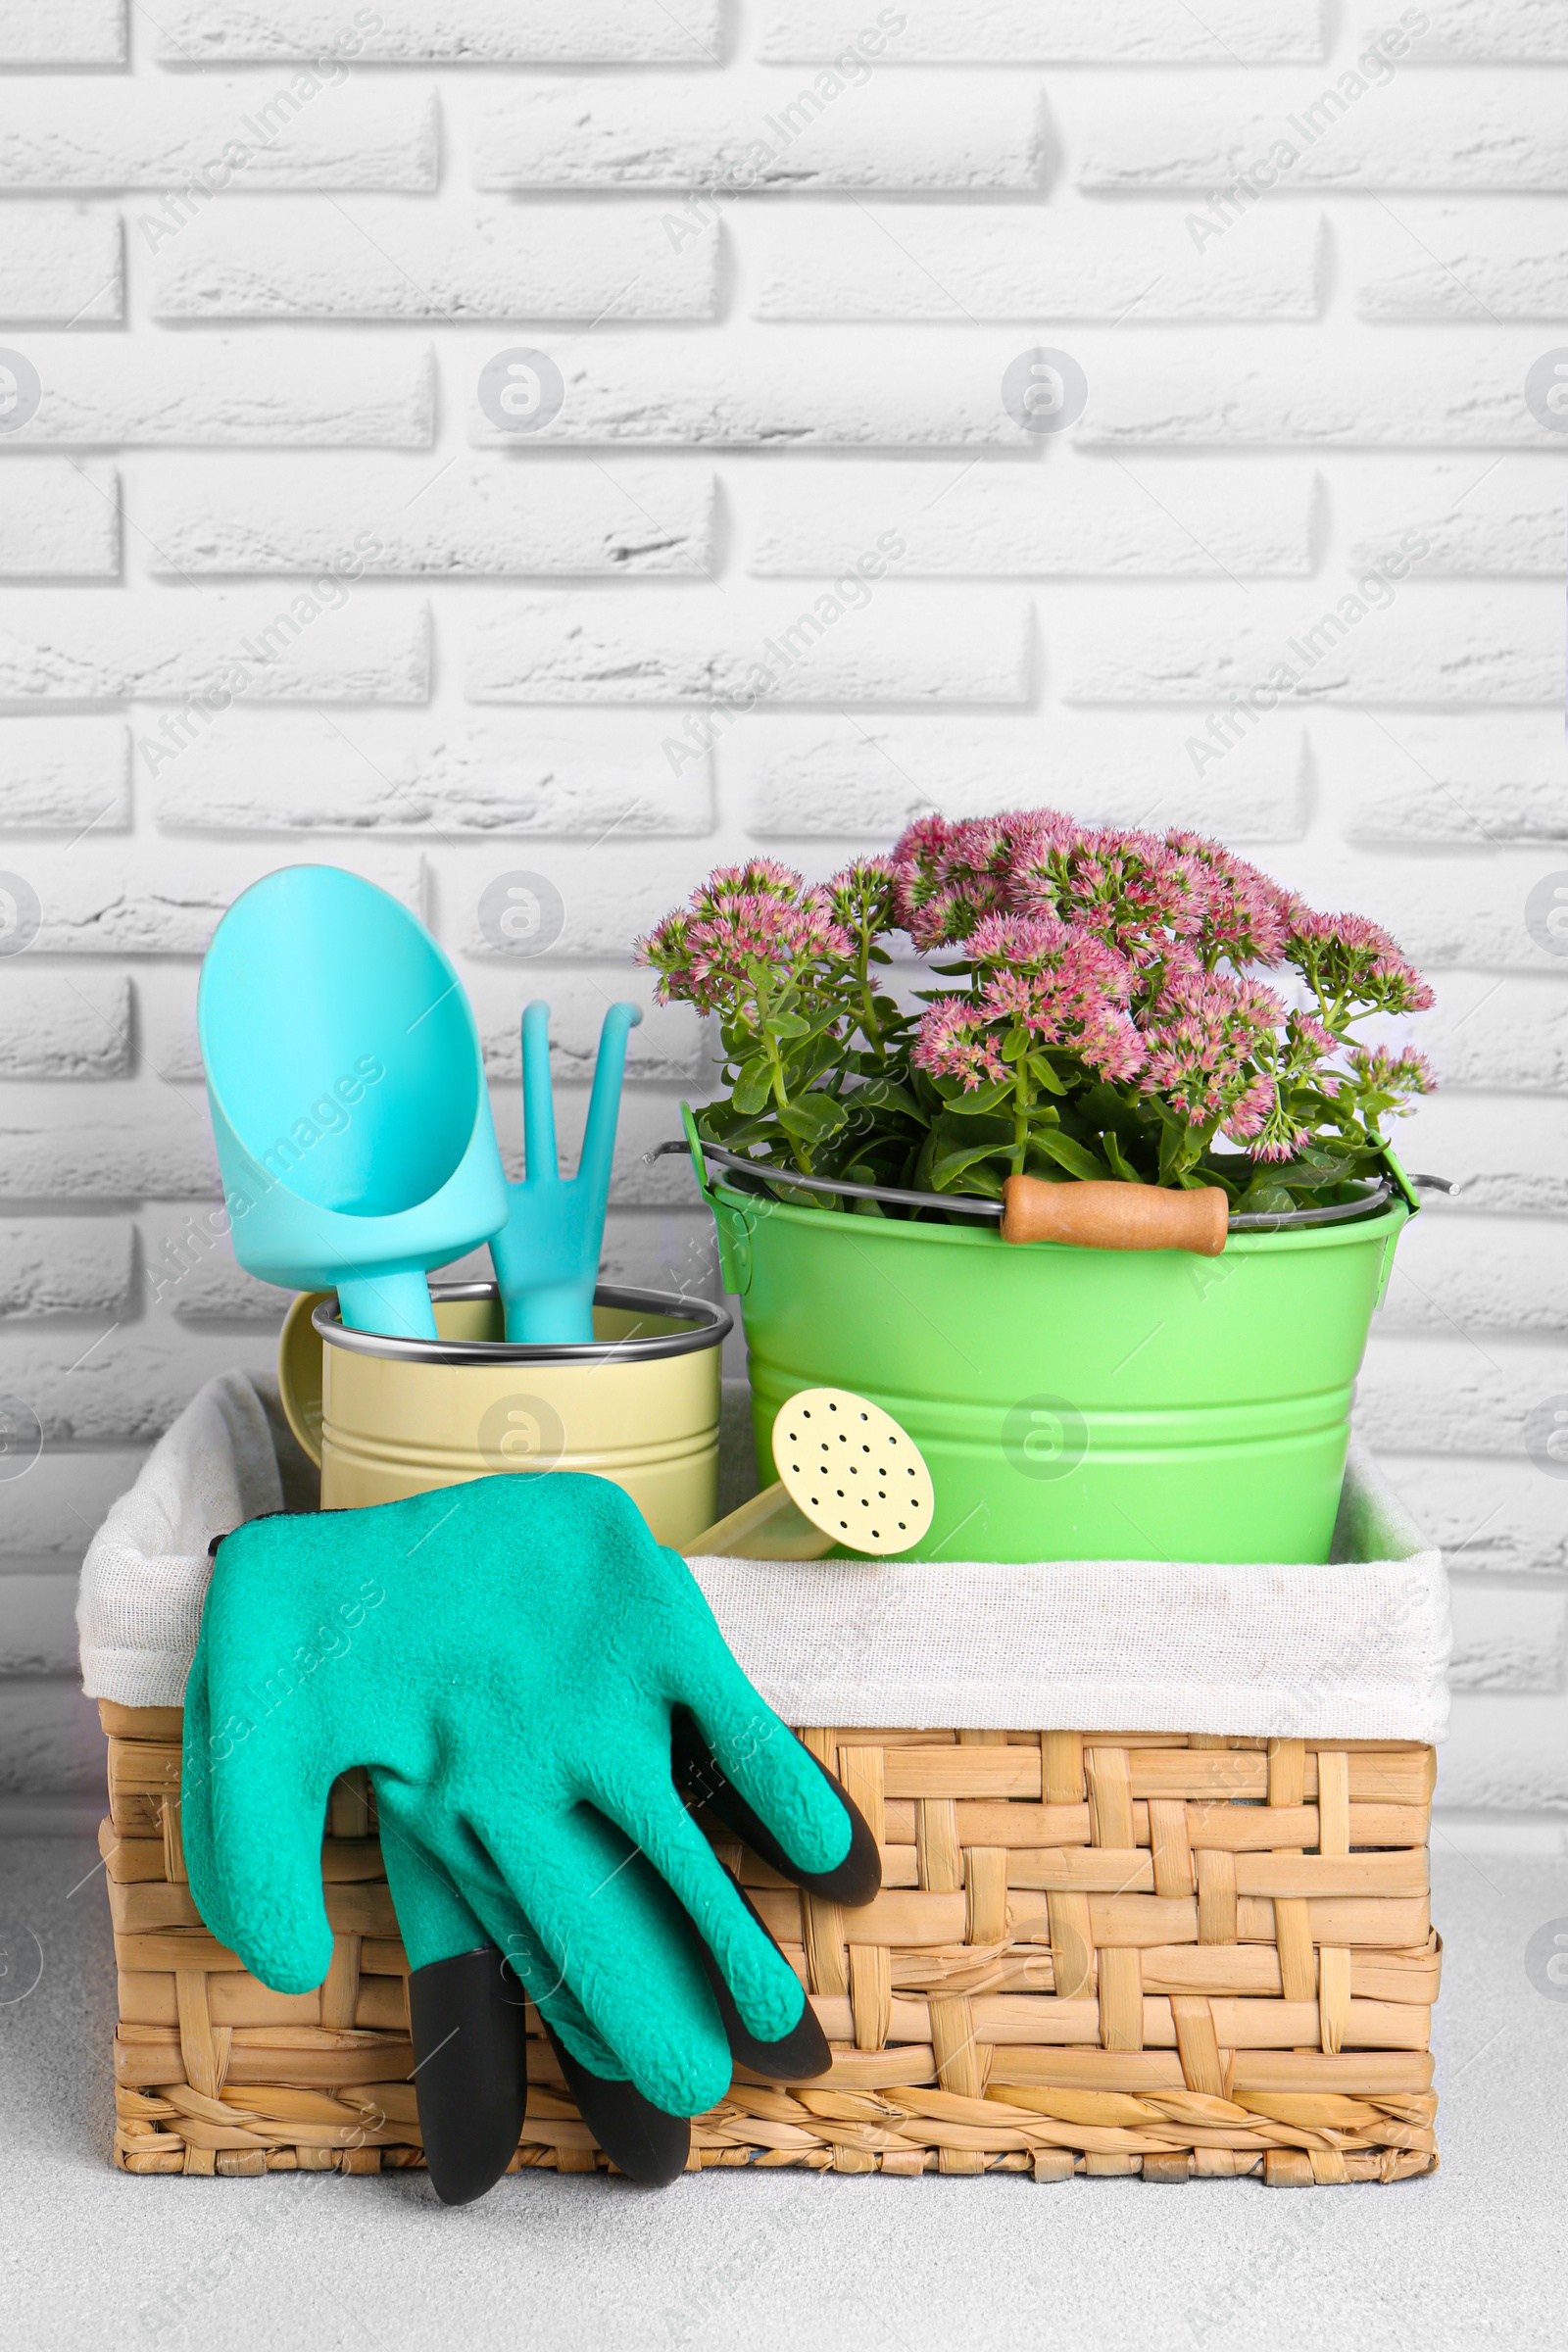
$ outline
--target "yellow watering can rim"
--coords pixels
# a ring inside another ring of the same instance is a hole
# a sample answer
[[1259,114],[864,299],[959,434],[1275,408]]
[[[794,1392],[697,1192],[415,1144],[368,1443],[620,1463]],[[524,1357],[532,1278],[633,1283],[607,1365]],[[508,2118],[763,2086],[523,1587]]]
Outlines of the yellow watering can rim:
[[[707,1300],[648,1290],[598,1285],[594,1304],[683,1321],[689,1329],[611,1341],[542,1344],[434,1340],[380,1334],[343,1327],[336,1295],[329,1295],[315,1308],[310,1320],[323,1343],[351,1351],[399,1361],[458,1365],[513,1363],[581,1363],[639,1362],[683,1354],[719,1345],[734,1325],[729,1311]],[[495,1281],[430,1285],[434,1303],[499,1298]]]

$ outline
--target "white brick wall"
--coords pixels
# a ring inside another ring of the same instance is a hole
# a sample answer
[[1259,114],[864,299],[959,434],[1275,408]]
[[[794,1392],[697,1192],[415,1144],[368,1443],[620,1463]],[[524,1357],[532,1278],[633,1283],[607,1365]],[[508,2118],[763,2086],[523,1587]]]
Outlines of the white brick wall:
[[[215,1182],[193,1028],[197,959],[222,907],[257,874],[306,855],[348,862],[422,908],[462,964],[484,1036],[505,1149],[519,1151],[517,1006],[536,988],[554,1001],[569,1150],[606,998],[650,995],[626,943],[710,861],[763,841],[820,872],[927,808],[1054,800],[1085,815],[1207,826],[1331,902],[1382,912],[1434,968],[1442,1001],[1425,1027],[1446,1088],[1417,1119],[1406,1157],[1468,1182],[1408,1235],[1363,1380],[1362,1420],[1455,1567],[1459,1691],[1443,1788],[1450,1805],[1558,1821],[1568,1809],[1568,1491],[1526,1453],[1527,1414],[1568,1388],[1568,967],[1526,928],[1530,891],[1568,866],[1561,612],[1568,436],[1524,396],[1530,369],[1568,345],[1568,4],[1356,0],[1345,15],[1299,0],[0,0],[0,866],[39,906],[26,954],[0,957],[0,1393],[39,1416],[45,1452],[0,1488],[0,1791],[92,1791],[99,1766],[71,1689],[73,1575],[89,1528],[191,1389],[221,1363],[270,1361],[280,1300],[217,1253],[181,1246]],[[702,1077],[697,1029],[653,1007],[635,1038],[606,1264],[624,1278],[708,1277],[711,1248],[679,1164],[642,1161]],[[480,933],[478,896],[507,870],[545,875],[564,907],[550,954],[520,973]],[[1089,384],[1077,425],[1037,439],[1004,407],[1003,371],[1035,344],[1068,350]],[[479,392],[488,362],[532,351],[560,370],[560,411],[518,434]],[[778,689],[752,716],[710,728],[704,712],[772,641]],[[1227,721],[1226,705],[1286,659],[1299,675],[1255,726]],[[831,592],[881,545],[868,594]]]

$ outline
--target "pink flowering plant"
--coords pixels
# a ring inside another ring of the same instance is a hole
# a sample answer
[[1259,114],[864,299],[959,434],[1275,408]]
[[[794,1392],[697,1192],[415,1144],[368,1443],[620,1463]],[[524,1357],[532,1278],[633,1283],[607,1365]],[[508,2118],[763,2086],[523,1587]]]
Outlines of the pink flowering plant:
[[[1380,1164],[1387,1122],[1432,1084],[1423,1056],[1360,1037],[1368,1018],[1425,1010],[1433,995],[1385,931],[1356,914],[1323,915],[1220,846],[1194,834],[1082,826],[1052,810],[1029,810],[963,822],[925,816],[908,827],[888,858],[860,859],[821,886],[769,859],[718,870],[638,946],[665,1002],[685,1002],[719,1019],[727,1093],[698,1113],[701,1134],[785,1178],[792,1169],[921,1191],[998,1195],[1009,1174],[1224,1188],[1233,1206],[1267,1212],[1347,1199]],[[904,1008],[885,987],[891,937],[902,930],[944,986],[920,993],[921,1012]]]

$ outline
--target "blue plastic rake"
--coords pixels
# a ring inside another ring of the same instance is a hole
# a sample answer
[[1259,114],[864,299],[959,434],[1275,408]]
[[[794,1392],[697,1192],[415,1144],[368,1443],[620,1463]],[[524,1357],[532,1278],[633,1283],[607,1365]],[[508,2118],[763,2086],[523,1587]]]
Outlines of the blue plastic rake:
[[568,1180],[560,1174],[549,1054],[549,1004],[535,1000],[523,1011],[521,1037],[525,1163],[524,1179],[507,1186],[511,1211],[503,1228],[490,1237],[490,1251],[504,1304],[507,1340],[526,1344],[570,1344],[594,1340],[593,1307],[629,1032],[643,1019],[639,1007],[627,1003],[612,1004],[603,1022],[582,1150],[576,1175]]

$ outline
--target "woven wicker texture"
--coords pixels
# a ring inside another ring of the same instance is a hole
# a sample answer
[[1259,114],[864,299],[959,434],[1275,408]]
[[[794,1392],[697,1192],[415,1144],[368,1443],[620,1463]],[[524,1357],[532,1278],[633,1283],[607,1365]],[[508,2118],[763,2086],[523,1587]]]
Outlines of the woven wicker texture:
[[[884,1891],[858,1913],[801,1894],[712,1824],[714,1840],[802,1976],[835,2051],[829,2077],[785,2090],[739,2073],[725,2101],[693,2126],[693,2163],[907,2173],[1135,2174],[1161,2182],[1250,2173],[1279,2187],[1402,2179],[1437,2168],[1429,2032],[1442,1949],[1430,1923],[1427,1850],[1435,1753],[1416,1743],[1319,1744],[1174,1735],[805,1730],[801,1737],[842,1776],[882,1843]],[[255,2174],[277,2169],[376,2170],[421,2163],[405,1998],[407,1970],[361,1776],[333,1788],[322,1863],[335,1958],[320,1989],[299,1997],[270,1992],[203,1929],[186,1886],[179,1832],[179,1711],[100,1705],[110,1741],[110,1814],[101,1831],[120,1973],[115,2164],[132,2172]],[[578,2119],[541,2036],[530,2043],[528,2122],[515,2163],[586,2172],[606,2163]]]

